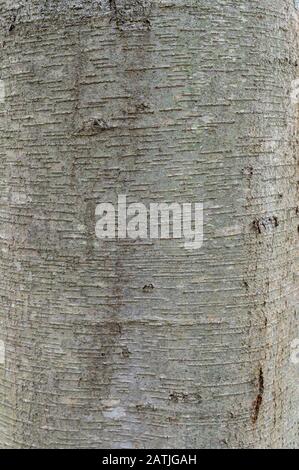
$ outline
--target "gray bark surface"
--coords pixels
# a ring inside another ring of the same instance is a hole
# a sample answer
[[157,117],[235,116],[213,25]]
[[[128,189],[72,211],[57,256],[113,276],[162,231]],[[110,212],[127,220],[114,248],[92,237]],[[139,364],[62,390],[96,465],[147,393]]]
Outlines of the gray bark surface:
[[[299,336],[295,302],[298,205],[296,190],[296,106],[290,99],[298,67],[296,29],[298,19],[293,0],[163,0],[157,1],[99,0],[0,0],[0,77],[5,93],[0,103],[0,336],[5,352],[0,367],[0,447],[109,448],[209,448],[298,447],[298,372],[290,362],[290,342]],[[129,202],[204,202],[204,243],[202,249],[188,252],[177,240],[101,241],[95,237],[95,207],[98,202],[116,202],[118,194],[127,194]]]

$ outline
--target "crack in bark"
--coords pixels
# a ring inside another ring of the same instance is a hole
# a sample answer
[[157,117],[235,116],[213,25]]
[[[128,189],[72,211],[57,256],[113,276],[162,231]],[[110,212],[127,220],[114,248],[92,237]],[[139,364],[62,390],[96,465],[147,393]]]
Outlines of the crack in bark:
[[270,217],[263,217],[254,219],[253,224],[252,224],[255,231],[259,233],[260,235],[263,231],[267,231],[268,229],[277,228],[279,225],[279,221],[277,216],[272,216]]
[[252,422],[255,424],[257,421],[259,416],[260,410],[262,404],[264,391],[264,379],[262,367],[261,367],[259,371],[258,384],[258,393],[256,398],[253,403]]

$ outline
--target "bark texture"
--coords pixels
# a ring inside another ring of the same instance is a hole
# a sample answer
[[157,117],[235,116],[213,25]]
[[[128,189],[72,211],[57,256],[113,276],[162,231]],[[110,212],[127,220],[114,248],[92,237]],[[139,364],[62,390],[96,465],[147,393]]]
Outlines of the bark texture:
[[[107,448],[155,448],[298,447],[298,371],[290,366],[290,342],[299,335],[294,294],[299,285],[295,278],[298,213],[296,190],[296,106],[291,99],[298,66],[296,36],[297,14],[293,0],[106,0],[0,0],[0,312],[1,316],[0,393],[0,443],[2,447]],[[100,202],[116,202],[118,194],[127,194],[129,202],[205,202],[204,244],[201,250],[188,251],[176,240],[103,242],[95,239],[95,205]]]

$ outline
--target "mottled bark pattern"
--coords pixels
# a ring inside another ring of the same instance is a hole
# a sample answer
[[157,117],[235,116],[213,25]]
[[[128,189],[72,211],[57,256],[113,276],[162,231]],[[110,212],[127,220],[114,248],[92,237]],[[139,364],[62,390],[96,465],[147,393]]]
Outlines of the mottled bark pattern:
[[[0,0],[0,73],[5,95],[0,101],[0,296],[1,340],[6,355],[0,366],[0,442],[2,447],[113,447],[200,447],[298,447],[298,377],[289,361],[291,339],[298,337],[294,297],[297,230],[295,108],[290,99],[292,82],[297,76],[296,26],[298,19],[293,0],[162,0],[158,1],[98,0]],[[98,202],[115,202],[118,194],[127,194],[130,202],[205,202],[205,241],[202,250],[188,251],[177,240],[100,242],[95,236],[95,207]]]

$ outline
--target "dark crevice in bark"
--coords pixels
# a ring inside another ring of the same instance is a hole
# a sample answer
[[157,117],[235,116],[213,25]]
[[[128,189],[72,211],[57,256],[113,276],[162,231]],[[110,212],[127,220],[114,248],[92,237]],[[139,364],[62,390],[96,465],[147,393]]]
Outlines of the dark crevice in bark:
[[151,282],[150,284],[144,286],[143,288],[143,292],[150,292],[154,290],[154,286]]
[[121,30],[151,30],[151,24],[149,18],[152,3],[151,0],[137,0],[133,1],[121,0],[109,0],[109,4],[112,15],[112,20],[114,20],[118,29]]
[[255,423],[257,422],[259,416],[260,410],[262,404],[264,391],[264,379],[262,366],[259,371],[258,384],[258,392],[256,398],[253,403],[252,422]]
[[109,0],[109,3],[111,12],[115,14],[116,16],[117,12],[116,4],[115,0]]
[[17,15],[13,15],[10,19],[10,24],[8,28],[8,32],[10,33],[14,31],[16,25],[15,25],[17,17],[15,16]]
[[278,217],[276,216],[272,216],[268,217],[263,217],[254,219],[253,224],[253,229],[259,234],[260,234],[264,231],[270,230],[274,228],[277,228],[279,225]]

